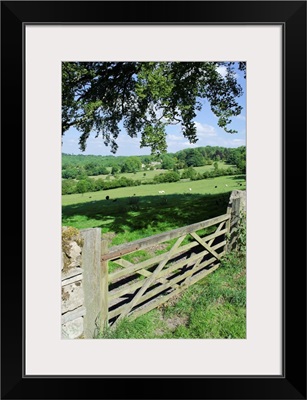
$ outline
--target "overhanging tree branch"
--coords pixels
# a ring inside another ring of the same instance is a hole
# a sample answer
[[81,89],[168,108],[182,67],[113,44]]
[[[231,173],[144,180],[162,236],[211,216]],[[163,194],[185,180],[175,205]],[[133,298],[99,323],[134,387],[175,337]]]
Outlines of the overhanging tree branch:
[[[65,62],[62,69],[62,135],[73,126],[80,131],[80,149],[85,150],[87,141],[92,130],[96,130],[97,136],[101,135],[105,144],[111,146],[111,151],[115,153],[117,149],[116,139],[119,133],[118,125],[122,120],[129,136],[134,137],[141,133],[141,146],[150,146],[153,153],[166,151],[165,127],[169,124],[176,124],[181,123],[184,136],[193,144],[198,139],[194,119],[197,111],[201,111],[202,105],[199,99],[204,98],[209,102],[212,110],[218,118],[218,124],[227,132],[235,132],[228,128],[232,116],[238,115],[242,109],[237,102],[237,98],[242,95],[242,89],[238,83],[234,71],[235,66],[245,73],[246,67],[244,62],[235,63],[207,62],[115,62],[77,63]],[[227,68],[227,74],[223,77],[217,68],[223,65]],[[162,116],[157,116],[157,110],[161,110]]]

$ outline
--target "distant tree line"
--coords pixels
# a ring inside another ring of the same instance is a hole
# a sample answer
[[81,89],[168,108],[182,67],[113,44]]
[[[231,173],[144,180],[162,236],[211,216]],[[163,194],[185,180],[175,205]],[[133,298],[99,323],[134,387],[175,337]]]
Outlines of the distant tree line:
[[120,177],[119,179],[109,180],[104,180],[101,178],[93,179],[95,178],[87,178],[80,180],[68,179],[62,180],[62,194],[71,194],[91,192],[112,189],[123,187],[134,186],[142,185],[140,180],[135,180],[124,177]]
[[217,162],[222,161],[230,165],[235,165],[240,173],[245,173],[246,167],[246,147],[242,146],[237,148],[227,148],[216,146],[201,147],[185,149],[174,153],[165,154],[158,157],[150,155],[142,156],[106,156],[84,155],[76,155],[62,154],[62,179],[72,179],[83,180],[87,177],[101,175],[115,175],[119,173],[134,173],[138,171],[145,170],[144,171],[157,168],[176,171],[180,169],[186,169],[192,167],[198,167],[206,165],[211,165]]
[[[62,179],[62,195],[91,192],[131,186],[138,186],[142,184],[142,181],[137,179],[131,179],[124,176],[118,177],[112,180],[108,175],[106,179],[98,178],[89,178],[87,177],[81,180],[69,179]],[[185,168],[182,173],[173,170],[158,174],[151,180],[146,180],[146,184],[153,184],[177,182],[183,179],[188,179],[192,181],[212,178],[220,176],[232,175],[243,172],[239,169],[227,168],[220,169],[216,161],[214,164],[214,169],[210,171],[198,172],[192,167]]]
[[185,168],[181,174],[177,171],[167,171],[169,172],[159,174],[154,177],[152,182],[146,182],[149,183],[159,183],[176,182],[182,179],[189,179],[192,181],[199,180],[221,176],[232,175],[243,172],[238,169],[234,170],[233,168],[225,168],[221,169],[218,167],[218,163],[215,163],[213,171],[198,172],[192,167]]

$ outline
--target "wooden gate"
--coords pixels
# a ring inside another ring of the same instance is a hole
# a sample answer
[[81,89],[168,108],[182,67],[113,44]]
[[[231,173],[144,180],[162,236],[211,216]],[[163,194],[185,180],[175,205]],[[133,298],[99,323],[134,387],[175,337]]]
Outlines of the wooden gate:
[[[231,215],[228,213],[211,219],[153,236],[107,249],[103,242],[102,269],[103,275],[101,289],[105,291],[102,297],[102,313],[101,326],[115,326],[122,318],[127,317],[133,319],[157,307],[218,268],[220,264],[220,259],[225,253],[226,239],[225,235],[229,230]],[[113,272],[107,273],[112,266]]]

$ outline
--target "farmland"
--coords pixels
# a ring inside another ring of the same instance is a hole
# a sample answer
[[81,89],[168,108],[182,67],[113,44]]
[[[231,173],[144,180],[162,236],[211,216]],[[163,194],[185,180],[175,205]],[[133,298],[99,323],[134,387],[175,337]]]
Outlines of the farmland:
[[[245,177],[241,175],[234,175],[194,181],[183,181],[113,189],[105,191],[92,192],[62,196],[62,219],[63,225],[69,225],[81,229],[96,227],[101,227],[103,233],[112,233],[113,237],[112,244],[118,244],[134,240],[210,218],[225,212],[231,191],[237,189],[245,189]],[[159,195],[159,191],[166,192]],[[105,196],[109,196],[108,201]]]
[[[141,181],[140,185],[105,189],[62,195],[62,224],[82,229],[97,227],[101,229],[103,238],[107,239],[110,246],[122,244],[195,223],[225,213],[231,192],[238,189],[246,190],[246,174],[238,173],[233,175],[217,176],[199,180],[183,179],[173,182],[153,184],[154,177],[166,171],[161,169],[136,171],[131,173],[120,173],[116,176]],[[239,253],[232,253],[225,257],[219,269],[209,276],[195,284],[180,296],[167,303],[161,308],[155,309],[132,321],[123,320],[115,331],[100,332],[98,337],[105,338],[135,339],[140,338],[150,339],[155,338],[246,338],[246,320],[245,249]],[[199,174],[215,171],[213,164],[193,168]],[[110,175],[98,175],[92,178],[113,181],[119,178]],[[232,168],[236,167],[220,161],[218,164],[219,170]],[[145,251],[138,251],[137,258],[142,260],[148,257]],[[113,270],[113,263],[109,262],[109,271]],[[155,254],[160,254],[158,247]],[[179,172],[182,177],[183,168]]]

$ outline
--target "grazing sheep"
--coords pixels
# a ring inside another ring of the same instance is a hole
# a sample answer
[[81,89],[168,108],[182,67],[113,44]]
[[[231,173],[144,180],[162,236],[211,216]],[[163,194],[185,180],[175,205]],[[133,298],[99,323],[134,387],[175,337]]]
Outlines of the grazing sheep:
[[192,188],[189,188],[189,191],[192,191]]
[[166,192],[163,190],[158,192],[160,193],[158,194],[162,194]]
[[228,187],[228,184],[225,184],[226,187]]

